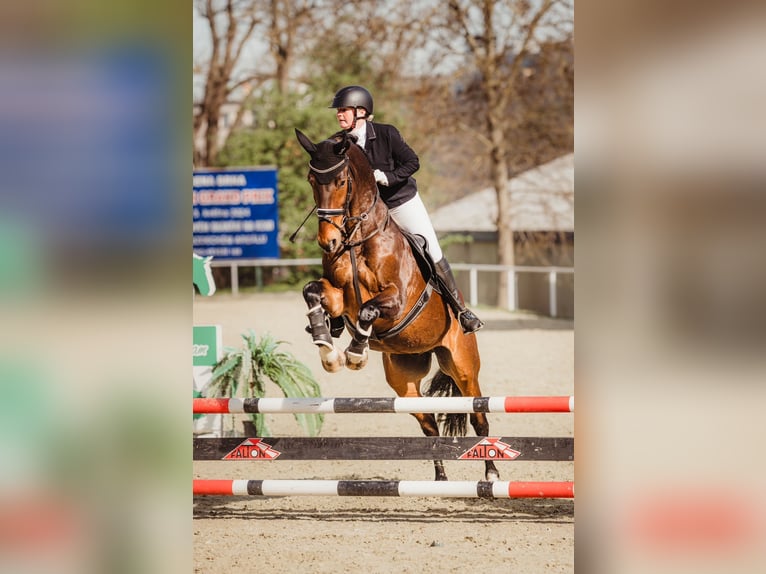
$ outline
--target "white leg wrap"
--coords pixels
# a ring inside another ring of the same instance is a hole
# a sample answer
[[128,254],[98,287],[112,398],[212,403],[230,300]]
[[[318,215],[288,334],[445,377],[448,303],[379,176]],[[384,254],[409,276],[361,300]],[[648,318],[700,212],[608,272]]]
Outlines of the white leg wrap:
[[356,331],[360,334],[365,337],[369,337],[371,335],[372,331],[372,325],[370,325],[366,331],[362,329],[359,323],[357,321],[356,327]]
[[368,355],[366,348],[361,354],[350,352],[347,348],[346,353],[346,357],[349,363],[358,364],[362,363],[367,361]]

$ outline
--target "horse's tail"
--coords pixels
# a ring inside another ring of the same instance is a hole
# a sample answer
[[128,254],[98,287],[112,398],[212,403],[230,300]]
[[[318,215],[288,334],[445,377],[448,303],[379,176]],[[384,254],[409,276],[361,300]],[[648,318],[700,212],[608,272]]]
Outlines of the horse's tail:
[[[439,397],[445,397],[462,396],[461,392],[452,377],[440,370],[434,376],[427,384],[423,390],[424,396]],[[467,413],[441,413],[437,415],[437,421],[441,428],[442,435],[447,436],[466,436],[467,432]]]

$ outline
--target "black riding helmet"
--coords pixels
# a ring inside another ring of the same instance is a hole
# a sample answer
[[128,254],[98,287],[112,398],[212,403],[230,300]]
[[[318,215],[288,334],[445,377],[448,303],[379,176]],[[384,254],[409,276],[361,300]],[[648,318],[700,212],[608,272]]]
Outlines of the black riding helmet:
[[366,109],[368,117],[373,114],[373,99],[371,93],[363,87],[359,86],[348,86],[341,89],[336,93],[329,108],[343,108],[345,107],[356,108],[360,107]]

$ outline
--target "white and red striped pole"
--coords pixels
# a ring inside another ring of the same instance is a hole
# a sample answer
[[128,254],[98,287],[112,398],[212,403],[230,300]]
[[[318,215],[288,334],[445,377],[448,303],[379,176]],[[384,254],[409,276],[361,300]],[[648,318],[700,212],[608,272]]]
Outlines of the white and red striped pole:
[[574,482],[442,481],[418,481],[326,480],[208,480],[198,479],[193,481],[193,495],[242,496],[294,496],[298,495],[319,496],[362,496],[488,498],[574,498]]
[[434,413],[551,413],[574,412],[574,396],[521,396],[517,397],[404,397],[358,398],[201,398],[193,399],[193,414],[282,413]]

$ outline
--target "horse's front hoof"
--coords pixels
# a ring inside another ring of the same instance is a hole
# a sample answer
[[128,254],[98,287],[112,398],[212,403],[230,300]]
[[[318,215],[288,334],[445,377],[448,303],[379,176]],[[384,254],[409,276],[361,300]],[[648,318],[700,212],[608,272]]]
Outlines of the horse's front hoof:
[[352,342],[352,344],[347,347],[345,351],[346,360],[346,366],[352,370],[360,370],[365,367],[368,361],[368,354],[367,347],[360,344],[354,344],[357,342]]
[[330,349],[324,346],[319,347],[321,362],[323,367],[327,372],[334,373],[338,372],[343,369],[346,363],[346,358],[343,352],[334,346]]
[[365,367],[368,361],[368,355],[366,351],[362,354],[353,353],[347,349],[345,353],[347,360],[346,367],[352,370],[360,370]]
[[345,365],[340,362],[329,363],[323,361],[322,364],[324,370],[330,373],[336,373],[342,370]]
[[499,481],[500,477],[498,472],[496,471],[488,471],[485,476],[486,480],[490,482],[492,482]]

